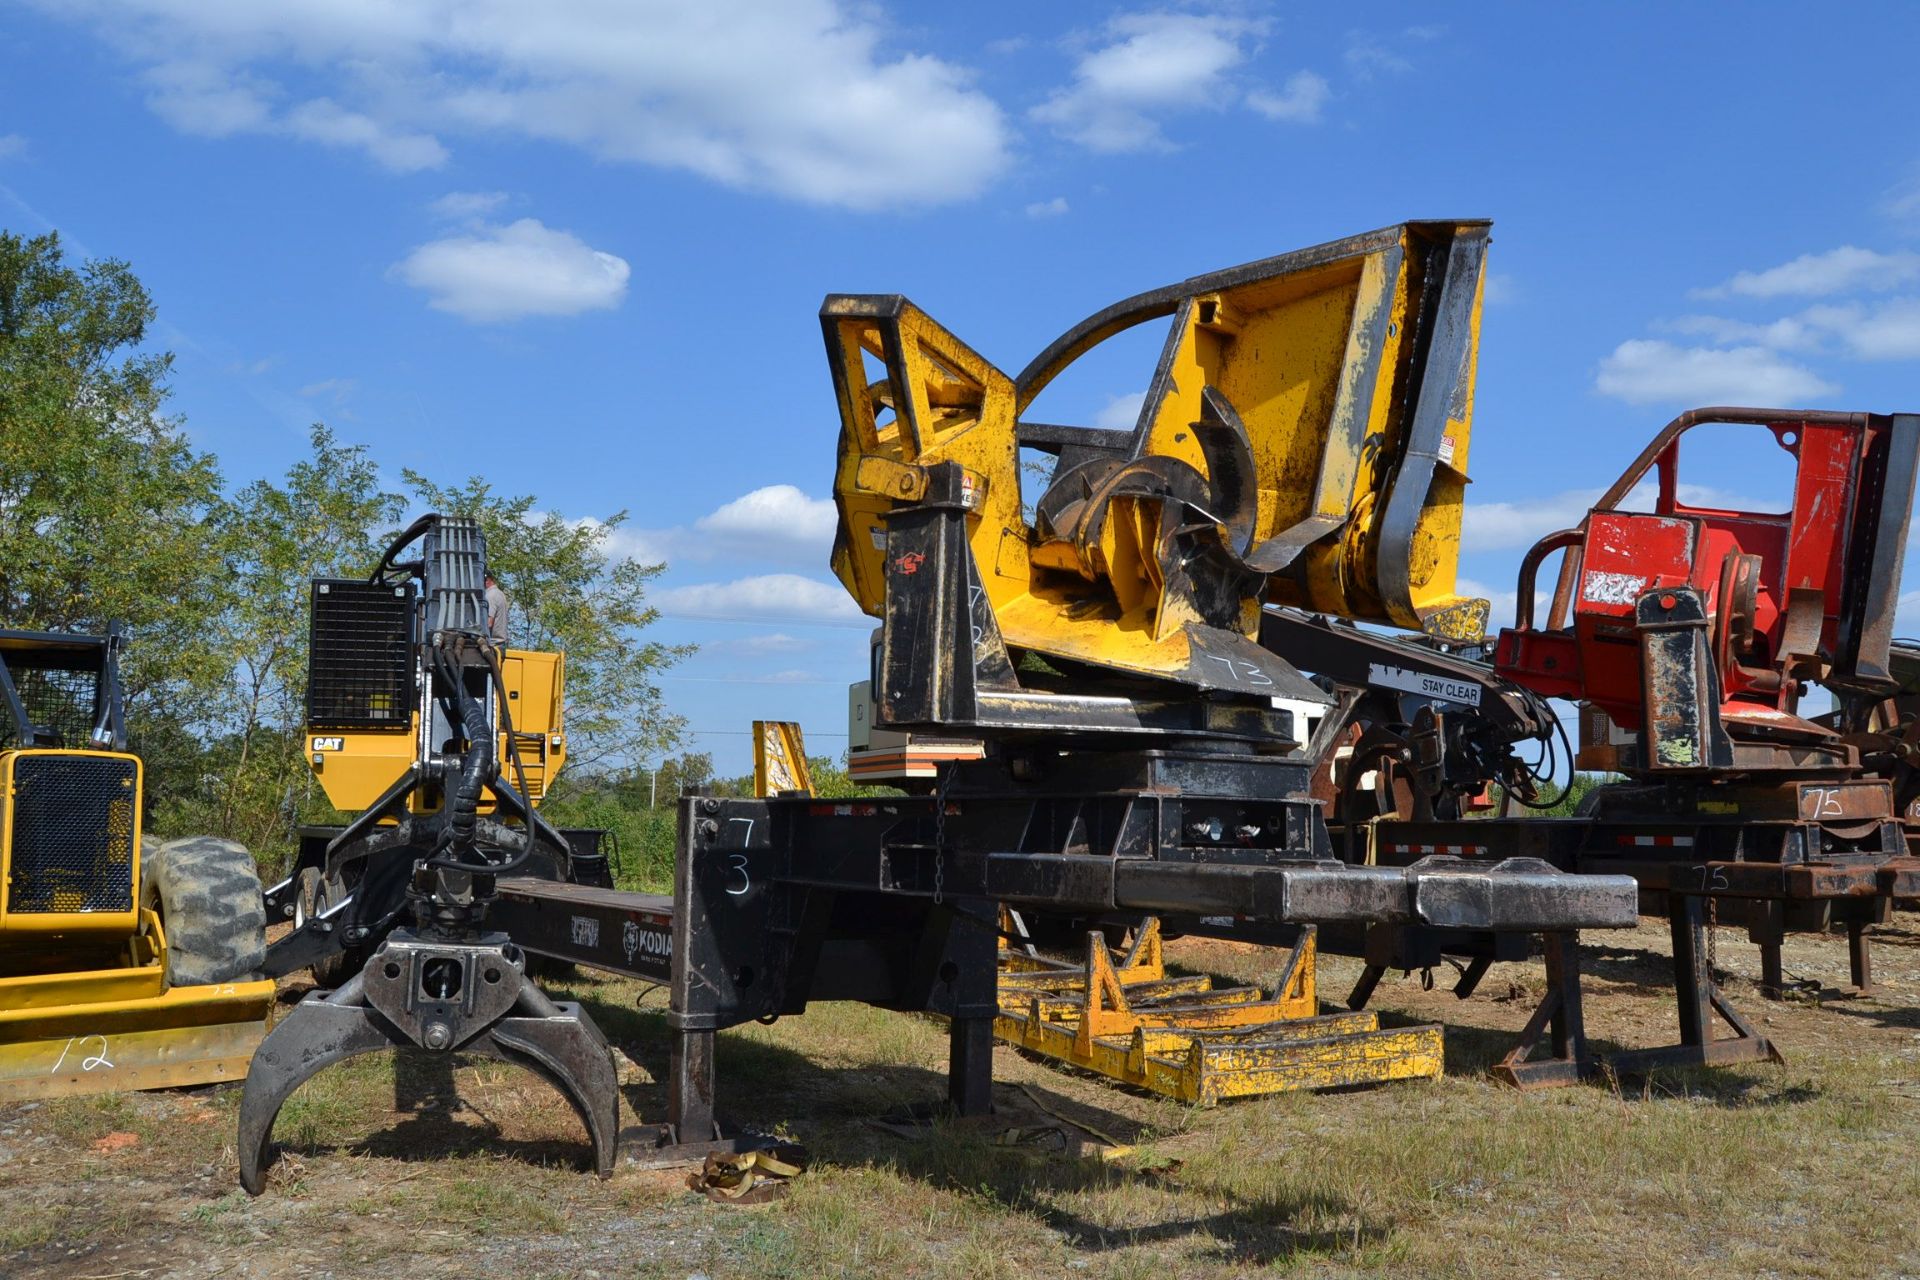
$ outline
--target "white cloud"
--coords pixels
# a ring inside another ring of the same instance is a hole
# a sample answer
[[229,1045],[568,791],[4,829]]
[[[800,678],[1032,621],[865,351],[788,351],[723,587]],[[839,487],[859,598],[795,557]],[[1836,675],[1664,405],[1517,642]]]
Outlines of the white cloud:
[[5,133],[0,135],[0,160],[8,159],[24,154],[27,144],[26,138],[18,133]]
[[551,0],[531,8],[514,0],[444,0],[378,4],[359,0],[289,0],[267,5],[224,0],[36,0],[49,13],[86,22],[140,70],[153,109],[180,130],[216,136],[260,132],[359,148],[390,169],[432,168],[446,159],[442,137],[473,136],[562,144],[604,159],[688,171],[727,186],[822,204],[866,209],[939,204],[974,196],[1008,167],[1009,133],[1001,108],[973,85],[970,70],[936,56],[891,48],[883,21],[865,0],[627,0]]
[[408,129],[390,127],[358,111],[351,110],[323,97],[300,103],[285,114],[281,128],[289,135],[330,146],[362,149],[378,163],[393,172],[406,173],[442,167],[449,157],[446,150],[434,136]]
[[1895,631],[1896,636],[1911,637],[1920,635],[1920,591],[1903,591],[1896,600]]
[[1678,346],[1661,340],[1636,339],[1623,342],[1601,362],[1594,381],[1597,391],[1635,404],[1680,403],[1699,405],[1718,403],[1777,405],[1794,404],[1837,394],[1840,389],[1806,368],[1760,346],[1742,346],[1722,349]]
[[1872,303],[1819,304],[1771,321],[1753,322],[1708,315],[1688,315],[1656,324],[1664,332],[1703,337],[1717,344],[1754,344],[1775,349],[1803,352],[1826,351],[1866,361],[1920,359],[1920,297],[1905,296]]
[[1482,502],[1469,500],[1463,509],[1461,539],[1462,552],[1470,553],[1528,548],[1548,533],[1577,525],[1604,491],[1599,488],[1570,490],[1546,497],[1513,502],[1498,501]]
[[1488,624],[1488,632],[1495,635],[1503,627],[1512,625],[1516,618],[1517,606],[1517,592],[1514,588],[1498,589],[1472,578],[1462,576],[1456,579],[1456,591],[1461,596],[1487,599],[1490,606]]
[[182,51],[179,56],[168,58],[149,67],[142,77],[148,88],[148,107],[179,131],[193,135],[220,138],[243,132],[276,132],[270,97],[277,93],[276,86],[262,86],[256,78],[242,71],[224,68]]
[[[1548,496],[1517,501],[1470,501],[1463,507],[1461,549],[1468,554],[1529,548],[1549,533],[1577,526],[1606,491],[1602,487],[1565,490]],[[1683,481],[1677,485],[1677,502],[1688,507],[1741,511],[1771,511],[1780,504],[1760,501],[1711,486]],[[1618,506],[1623,511],[1651,511],[1657,498],[1657,487],[1644,479],[1629,490]],[[1622,457],[1622,470],[1628,460]]]
[[[1398,75],[1412,70],[1413,64],[1409,59],[1391,49],[1381,40],[1366,31],[1349,32],[1347,46],[1343,57],[1349,71],[1356,79],[1365,82],[1383,75]],[[1439,34],[1440,28],[1412,27],[1402,33],[1410,38],[1425,41]]]
[[471,234],[452,236],[419,246],[392,269],[393,276],[430,294],[430,306],[475,322],[498,322],[536,315],[561,316],[617,307],[624,298],[631,269],[625,259],[594,249],[569,232],[549,228],[529,217],[504,226],[480,226]]
[[610,537],[622,554],[647,563],[675,563],[735,560],[750,563],[780,562],[819,568],[827,564],[837,523],[837,509],[832,499],[814,498],[789,483],[758,488],[680,527],[650,529],[615,528]]
[[729,502],[694,522],[694,531],[699,535],[733,541],[752,548],[781,539],[826,548],[830,546],[837,523],[837,510],[833,500],[811,498],[793,484],[778,484],[757,489]]
[[1280,93],[1258,90],[1247,93],[1246,106],[1271,120],[1293,123],[1312,123],[1320,120],[1322,108],[1331,95],[1328,83],[1323,77],[1310,71],[1300,71],[1291,76]]
[[1806,254],[1784,264],[1759,271],[1742,271],[1721,285],[1693,292],[1698,297],[1723,297],[1731,295],[1760,298],[1791,296],[1823,296],[1865,289],[1884,290],[1920,276],[1920,253],[1905,250],[1887,253],[1846,245],[1822,253]]
[[1093,425],[1103,429],[1132,431],[1135,427],[1145,399],[1145,391],[1109,397],[1108,403],[1096,413]]
[[1843,344],[1847,354],[1861,360],[1897,360],[1920,359],[1920,298],[1901,297],[1871,306],[1858,304],[1818,306],[1808,309],[1798,322],[1831,334]]
[[1515,278],[1510,273],[1496,272],[1489,272],[1485,278],[1484,291],[1484,303],[1489,306],[1501,306],[1510,305],[1521,301],[1523,294]]
[[845,590],[838,582],[826,582],[792,573],[778,573],[740,578],[732,581],[666,588],[652,593],[651,602],[664,614],[680,617],[808,622],[864,626],[868,621]]
[[296,391],[296,395],[305,398],[316,399],[325,398],[330,404],[338,405],[344,402],[357,388],[357,380],[350,378],[329,378],[302,386]]
[[450,192],[433,201],[428,208],[436,217],[451,221],[464,221],[482,217],[495,211],[507,202],[510,196],[504,192]]
[[1916,168],[1910,175],[1898,183],[1886,193],[1881,206],[1884,213],[1895,220],[1907,220],[1920,218],[1920,168]]
[[283,111],[276,111],[276,101],[285,95],[278,85],[240,68],[228,68],[198,53],[164,60],[148,69],[143,77],[149,88],[148,105],[181,132],[217,139],[249,132],[294,138],[337,148],[360,149],[388,170],[405,173],[441,167],[448,158],[446,150],[432,135],[404,126],[386,124],[324,96],[300,102]]
[[1818,346],[1820,336],[1814,327],[1797,317],[1785,317],[1769,322],[1752,322],[1694,313],[1657,323],[1655,327],[1663,331],[1686,336],[1703,337],[1711,342],[1725,345],[1754,344],[1784,350],[1809,350]]
[[781,632],[727,638],[702,643],[702,652],[738,653],[753,656],[807,652],[818,647],[814,640]]
[[1073,83],[1031,110],[1030,117],[1072,141],[1096,151],[1116,153],[1169,147],[1154,114],[1213,106],[1232,94],[1224,74],[1244,60],[1243,40],[1260,32],[1262,24],[1222,15],[1166,12],[1123,13],[1108,22],[1105,33],[1108,42],[1078,58]]
[[1069,205],[1065,196],[1057,196],[1049,200],[1030,203],[1025,206],[1025,214],[1031,218],[1050,218],[1064,215],[1069,212]]

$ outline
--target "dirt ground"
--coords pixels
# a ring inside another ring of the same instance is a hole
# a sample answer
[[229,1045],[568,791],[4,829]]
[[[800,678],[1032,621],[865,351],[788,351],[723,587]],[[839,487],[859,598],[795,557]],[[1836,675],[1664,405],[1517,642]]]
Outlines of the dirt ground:
[[[815,1163],[777,1204],[722,1208],[686,1189],[683,1173],[623,1169],[608,1183],[581,1171],[584,1137],[564,1103],[530,1076],[492,1064],[372,1058],[330,1069],[290,1101],[277,1130],[285,1151],[267,1195],[251,1201],[236,1188],[234,1088],[0,1106],[0,1276],[69,1280],[467,1277],[967,1276],[1235,1276],[1258,1272],[1342,1276],[1387,1269],[1410,1276],[1920,1276],[1920,918],[1903,916],[1876,932],[1877,997],[1763,1002],[1752,983],[1758,957],[1736,929],[1720,930],[1717,952],[1735,1002],[1784,1050],[1787,1064],[1677,1073],[1523,1095],[1489,1082],[1485,1072],[1525,1020],[1544,983],[1538,964],[1497,965],[1471,1000],[1391,975],[1373,1001],[1390,1022],[1439,1021],[1448,1025],[1446,1078],[1318,1095],[1288,1095],[1195,1110],[998,1049],[995,1125],[951,1123],[903,1133],[874,1119],[941,1095],[946,1038],[932,1021],[841,1004],[720,1037],[721,1109],[733,1122],[805,1143]],[[1589,1032],[1605,1047],[1671,1040],[1663,924],[1588,939]],[[637,984],[584,977],[551,987],[580,997],[633,1063],[625,1098],[631,1118],[658,1120],[664,1108],[664,994]],[[1174,964],[1245,981],[1270,976],[1276,953],[1190,939],[1168,947]],[[1007,1144],[1008,1125],[1031,1139],[1054,1112],[1135,1148],[1121,1160],[1077,1159],[1044,1140]],[[1847,980],[1843,937],[1791,939],[1789,974],[1835,987]],[[1332,957],[1321,964],[1322,997],[1344,995],[1358,963]]]

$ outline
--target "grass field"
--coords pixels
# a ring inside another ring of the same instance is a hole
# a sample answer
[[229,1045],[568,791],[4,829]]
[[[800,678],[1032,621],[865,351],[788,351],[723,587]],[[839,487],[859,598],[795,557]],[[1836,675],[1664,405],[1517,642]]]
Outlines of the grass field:
[[[1470,1001],[1390,977],[1374,1001],[1393,1020],[1444,1020],[1449,1026],[1446,1079],[1319,1095],[1289,1095],[1197,1111],[998,1050],[995,1122],[945,1123],[906,1138],[871,1121],[941,1094],[945,1032],[933,1021],[842,1005],[720,1036],[721,1108],[733,1121],[803,1141],[815,1159],[782,1202],[755,1208],[719,1207],[685,1189],[682,1173],[623,1170],[607,1183],[579,1171],[584,1138],[566,1106],[532,1077],[488,1063],[457,1065],[450,1106],[445,1063],[369,1058],[324,1072],[289,1103],[277,1130],[286,1151],[267,1196],[251,1202],[235,1187],[234,1091],[104,1097],[0,1108],[0,1275],[61,1278],[370,1276],[755,1277],[850,1275],[953,1277],[1304,1275],[1698,1277],[1920,1275],[1920,928],[1907,916],[1877,934],[1880,998],[1766,1003],[1740,974],[1758,972],[1754,951],[1725,929],[1718,948],[1735,999],[1787,1053],[1788,1064],[1695,1072],[1522,1095],[1488,1082],[1483,1072],[1526,1018],[1543,980],[1537,965],[1499,965]],[[1588,941],[1589,1029],[1602,1042],[1642,1044],[1672,1038],[1663,990],[1664,926]],[[635,1064],[625,1100],[641,1120],[659,1119],[664,1106],[664,996],[639,985],[584,977],[568,985]],[[1135,1147],[1126,1159],[1098,1162],[1002,1139],[1049,1120],[1055,1112]],[[1168,948],[1173,963],[1245,981],[1267,975],[1273,952],[1186,940]],[[1789,971],[1837,985],[1846,977],[1843,939],[1798,938],[1788,944]],[[1322,994],[1344,993],[1358,965],[1323,960]]]

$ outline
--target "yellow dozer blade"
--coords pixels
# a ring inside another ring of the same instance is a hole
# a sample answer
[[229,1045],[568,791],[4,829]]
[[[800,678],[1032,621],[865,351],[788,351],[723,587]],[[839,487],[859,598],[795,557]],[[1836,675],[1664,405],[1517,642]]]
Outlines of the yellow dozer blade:
[[[948,461],[963,468],[970,551],[1002,637],[1010,648],[1211,688],[1319,698],[1317,691],[1254,643],[1264,602],[1467,640],[1483,634],[1487,602],[1458,596],[1455,582],[1489,223],[1410,222],[1144,292],[1099,312],[1061,337],[1011,379],[900,296],[832,295],[821,312],[842,422],[835,490],[840,519],[833,559],[836,574],[867,613],[882,615],[886,576],[918,568],[886,561],[886,520],[925,495],[930,466]],[[1023,421],[1025,409],[1071,363],[1115,333],[1167,316],[1172,323],[1132,432]],[[1051,481],[1031,508],[1021,498],[1021,448],[1055,455]]]
[[124,966],[0,979],[0,1103],[59,1096],[167,1088],[242,1080],[264,1034],[277,987],[270,979],[199,985],[168,985],[164,975],[164,941],[158,921],[147,912],[149,931],[130,942]]

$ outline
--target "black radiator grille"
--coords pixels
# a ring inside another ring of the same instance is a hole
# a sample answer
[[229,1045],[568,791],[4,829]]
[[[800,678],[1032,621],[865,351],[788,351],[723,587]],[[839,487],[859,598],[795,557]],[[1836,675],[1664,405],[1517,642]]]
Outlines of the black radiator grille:
[[132,909],[134,820],[139,802],[136,762],[94,755],[24,755],[14,761],[8,906],[11,913],[124,912]]
[[313,583],[307,700],[308,725],[317,729],[410,728],[413,698],[413,587],[377,586],[354,580],[328,580]]

